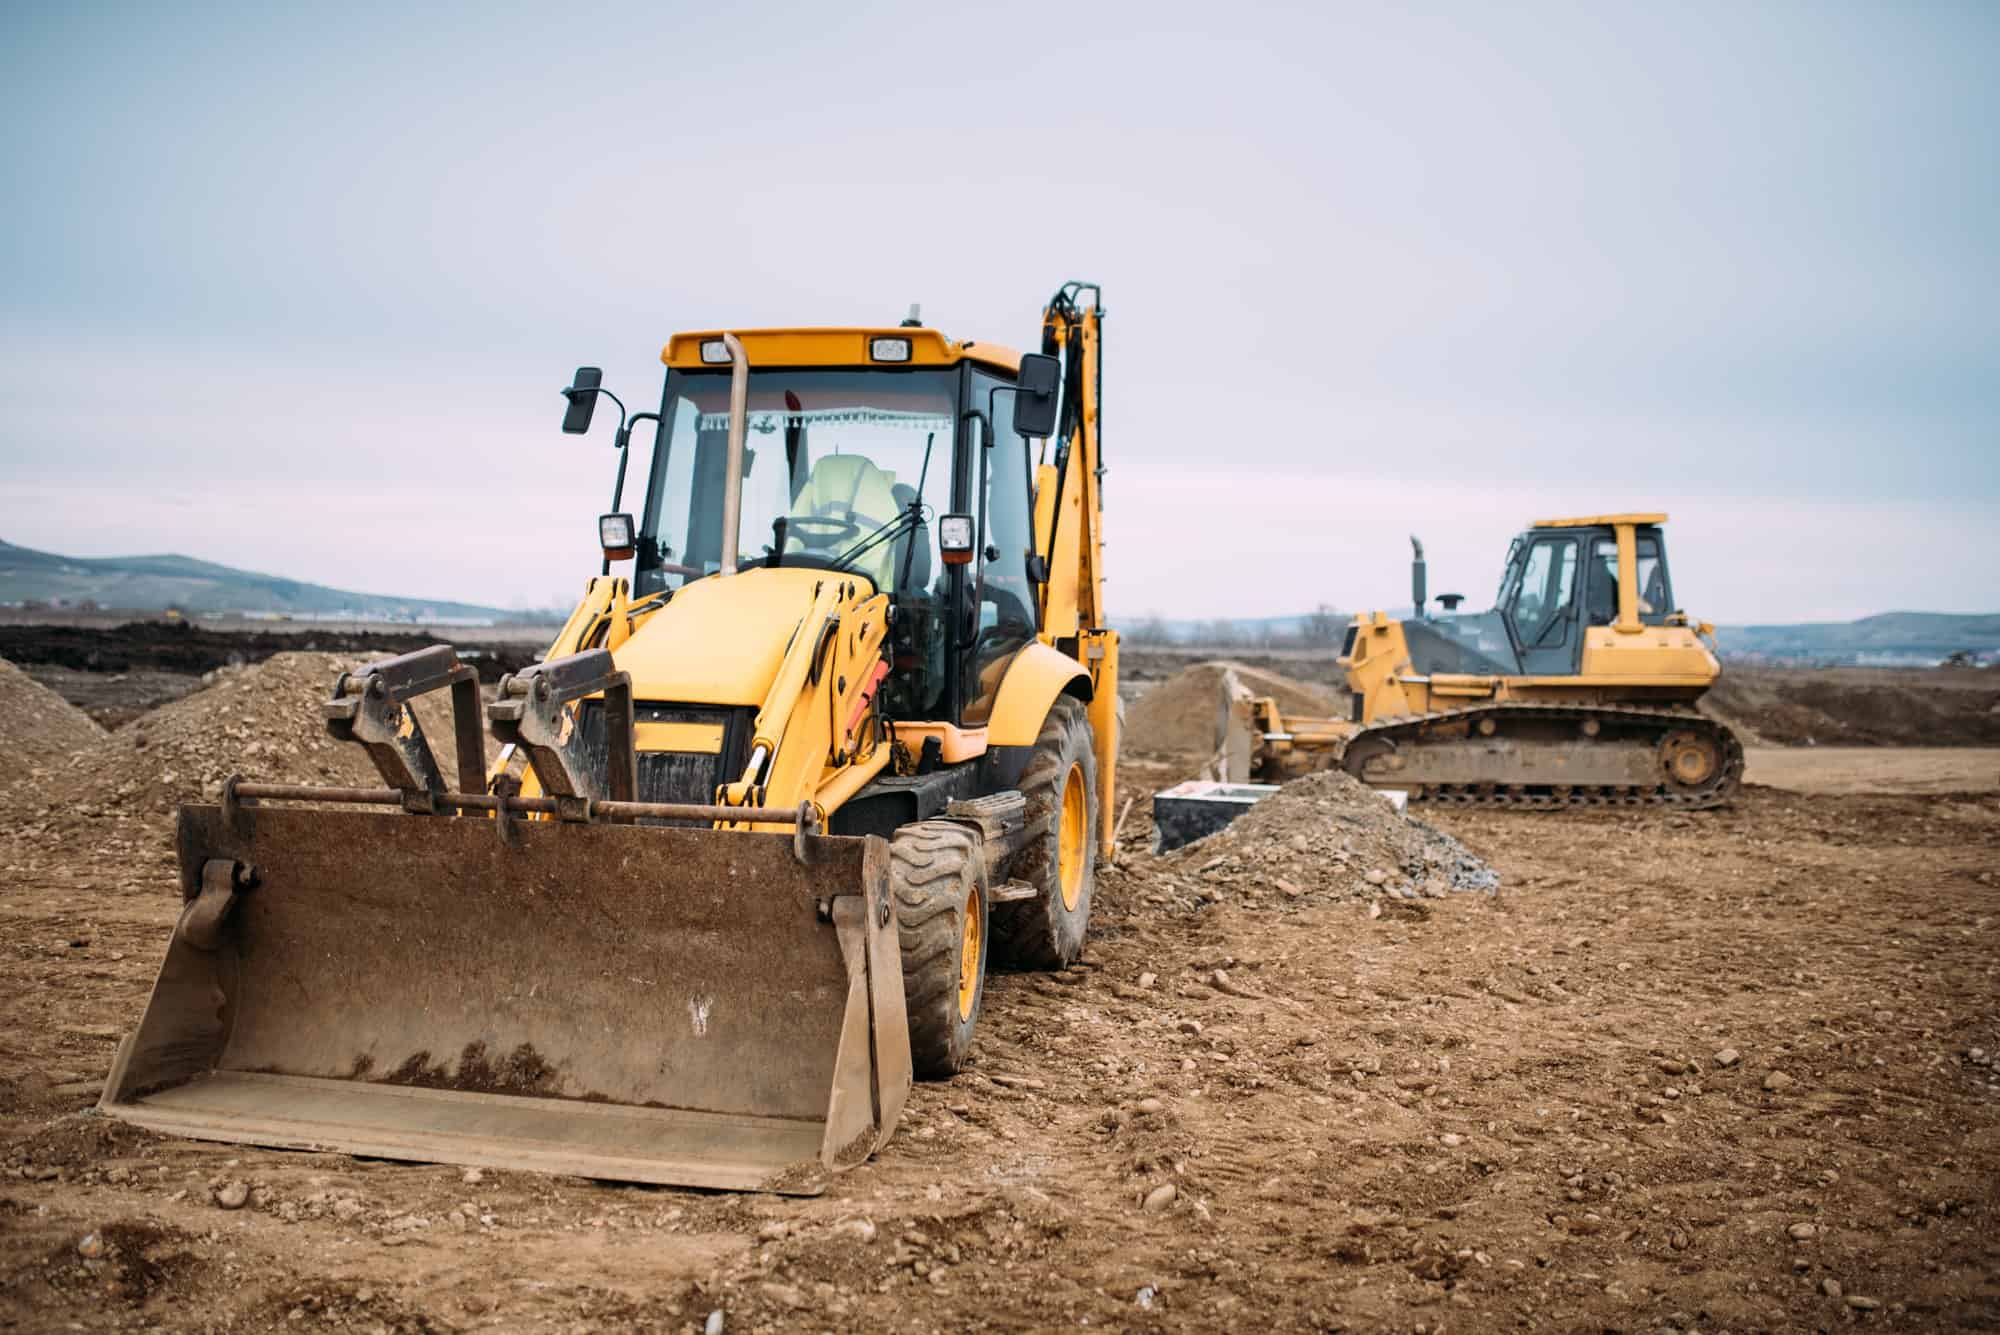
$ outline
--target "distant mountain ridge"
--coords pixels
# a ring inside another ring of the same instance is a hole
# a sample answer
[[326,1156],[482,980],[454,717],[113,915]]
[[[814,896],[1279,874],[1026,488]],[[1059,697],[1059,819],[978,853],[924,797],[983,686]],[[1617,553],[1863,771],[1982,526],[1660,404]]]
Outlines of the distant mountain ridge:
[[343,616],[401,621],[510,621],[522,615],[495,607],[452,601],[368,594],[239,569],[175,554],[80,558],[39,551],[0,541],[0,604],[79,605],[86,601],[112,609],[155,610],[177,607],[192,613],[215,612],[310,616]]
[[[1716,634],[1724,658],[1834,665],[1929,665],[1963,651],[1985,662],[2000,659],[2000,615],[1896,611],[1872,615],[1851,622],[1721,625]],[[1118,620],[1119,628],[1139,642],[1171,642],[1220,648],[1306,646],[1317,643],[1308,631],[1314,618],[1296,615],[1255,618],[1194,620],[1147,617]],[[1388,610],[1391,617],[1409,617],[1408,607]],[[1337,616],[1343,628],[1350,616],[1342,612]]]

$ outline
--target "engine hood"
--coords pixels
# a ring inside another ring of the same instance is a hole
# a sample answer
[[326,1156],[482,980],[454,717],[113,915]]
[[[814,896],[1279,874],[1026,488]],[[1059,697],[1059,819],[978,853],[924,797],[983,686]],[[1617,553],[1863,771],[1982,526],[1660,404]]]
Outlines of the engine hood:
[[674,594],[665,606],[647,616],[614,655],[617,666],[631,674],[635,699],[694,704],[758,706],[764,702],[797,627],[813,602],[815,587],[831,577],[868,585],[866,580],[848,571],[838,574],[814,568],[756,567],[726,578],[713,576],[692,582]]

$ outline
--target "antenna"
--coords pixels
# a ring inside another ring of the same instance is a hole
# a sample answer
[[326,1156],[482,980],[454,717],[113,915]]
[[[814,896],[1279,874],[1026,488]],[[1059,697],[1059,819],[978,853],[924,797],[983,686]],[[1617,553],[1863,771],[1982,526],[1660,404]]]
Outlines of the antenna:
[[901,327],[922,327],[920,303],[912,302],[909,307],[908,313],[901,323]]

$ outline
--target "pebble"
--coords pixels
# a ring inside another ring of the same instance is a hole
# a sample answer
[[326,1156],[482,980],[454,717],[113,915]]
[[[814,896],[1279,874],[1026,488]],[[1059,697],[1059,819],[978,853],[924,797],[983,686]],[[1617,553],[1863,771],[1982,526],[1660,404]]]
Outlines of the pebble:
[[1165,1183],[1151,1190],[1144,1199],[1142,1208],[1149,1213],[1161,1213],[1172,1205],[1178,1194],[1176,1186],[1171,1183]]
[[1792,1086],[1795,1082],[1793,1078],[1781,1071],[1773,1071],[1766,1076],[1763,1082],[1763,1088],[1768,1091],[1777,1092],[1782,1091]]
[[1818,1229],[1812,1223],[1800,1222],[1790,1226],[1787,1231],[1792,1239],[1800,1241],[1808,1240],[1817,1235]]
[[789,1232],[789,1228],[787,1224],[781,1221],[770,1221],[761,1226],[758,1233],[759,1239],[763,1241],[778,1241],[786,1237]]
[[469,1185],[478,1185],[484,1181],[484,1175],[481,1169],[474,1167],[467,1167],[461,1177],[462,1183]]
[[1390,878],[1389,873],[1381,868],[1374,868],[1365,873],[1364,880],[1371,885],[1380,886],[1386,883]]
[[1463,1138],[1455,1133],[1445,1133],[1441,1138],[1441,1144],[1447,1148],[1458,1148],[1463,1142]]
[[725,1324],[724,1312],[720,1309],[714,1309],[708,1315],[703,1327],[704,1335],[723,1335]]
[[1198,1036],[1202,1031],[1203,1027],[1198,1020],[1186,1019],[1179,1022],[1178,1027],[1179,1032],[1192,1036]]
[[86,1259],[97,1259],[102,1257],[106,1249],[100,1234],[92,1231],[83,1236],[76,1245],[77,1254]]
[[803,1308],[806,1304],[806,1298],[803,1292],[796,1287],[768,1280],[759,1286],[761,1293],[770,1300],[783,1306],[794,1309]]
[[232,1181],[217,1189],[214,1196],[215,1204],[225,1210],[239,1210],[249,1201],[250,1191],[246,1184],[239,1181]]
[[1740,1061],[1741,1055],[1735,1048],[1725,1047],[1714,1054],[1712,1060],[1718,1068],[1727,1069],[1734,1066]]
[[1138,1113],[1149,1116],[1156,1115],[1162,1112],[1164,1108],[1163,1101],[1156,1097],[1147,1097],[1139,1100],[1135,1105],[1135,1109]]
[[1873,1311],[1880,1308],[1881,1304],[1876,1298],[1859,1295],[1848,1295],[1845,1300],[1848,1307],[1860,1311]]
[[865,1218],[850,1221],[844,1226],[847,1232],[865,1244],[872,1243],[878,1235],[877,1226],[872,1220]]
[[1157,985],[1158,975],[1149,971],[1140,973],[1137,985],[1142,989],[1152,989]]
[[1822,1280],[1820,1287],[1822,1292],[1826,1297],[1836,1299],[1842,1297],[1842,1288],[1838,1281],[1829,1277]]

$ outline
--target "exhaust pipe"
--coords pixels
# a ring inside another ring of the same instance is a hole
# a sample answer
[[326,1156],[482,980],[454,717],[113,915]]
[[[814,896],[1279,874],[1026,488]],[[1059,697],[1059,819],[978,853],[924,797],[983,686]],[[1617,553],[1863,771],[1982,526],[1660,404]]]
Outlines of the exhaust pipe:
[[1410,538],[1414,554],[1412,565],[1412,591],[1413,605],[1417,618],[1426,617],[1427,581],[1425,556],[1422,543],[1414,534]]
[[732,360],[722,534],[722,549],[719,573],[724,577],[737,574],[743,464],[747,411],[747,384],[748,364],[746,351],[735,334],[724,332],[722,341]]

